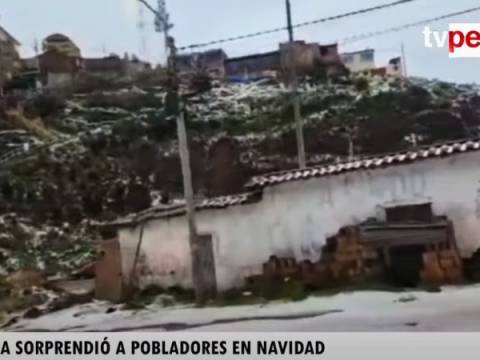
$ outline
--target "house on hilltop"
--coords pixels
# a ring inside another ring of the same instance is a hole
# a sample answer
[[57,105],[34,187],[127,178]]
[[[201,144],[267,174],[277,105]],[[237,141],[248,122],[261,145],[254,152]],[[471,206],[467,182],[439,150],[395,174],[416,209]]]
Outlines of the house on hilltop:
[[278,51],[269,52],[244,56],[240,57],[225,59],[225,71],[226,77],[232,80],[245,80],[256,79],[270,76],[275,77],[281,69],[281,61]]
[[218,77],[223,78],[225,75],[225,68],[224,63],[228,58],[227,54],[221,49],[214,49],[203,52],[199,52],[190,54],[178,55],[176,59],[177,70],[178,70],[180,74],[186,75],[190,75],[201,72],[206,73],[214,77]]
[[82,68],[83,72],[94,75],[98,75],[109,78],[113,78],[119,76],[123,76],[127,74],[127,62],[119,56],[112,53],[110,56],[99,58],[86,58],[82,59]]
[[67,36],[59,33],[54,34],[50,35],[45,38],[42,43],[42,48],[43,52],[55,51],[64,55],[68,57],[77,58],[81,58],[81,52],[79,47]]
[[287,78],[291,68],[294,65],[298,76],[313,75],[322,71],[327,76],[334,76],[342,73],[344,69],[338,50],[338,44],[321,45],[317,43],[307,43],[304,41],[297,41],[291,44],[289,43],[283,43],[279,45],[279,50],[266,53],[256,54],[235,58],[230,58],[225,61],[226,74],[229,79],[255,79],[264,77]]
[[310,75],[323,70],[327,76],[333,76],[341,73],[345,70],[340,57],[337,44],[321,45],[317,43],[307,43],[303,41],[297,41],[292,44],[280,44],[278,50],[231,58],[221,49],[217,49],[196,53],[177,56],[176,60],[177,68],[180,74],[189,75],[200,72],[207,73],[216,78],[226,78],[234,82],[250,81],[265,78],[279,78],[284,79],[289,71],[293,61],[299,75]]
[[134,56],[130,58],[127,54],[122,58],[114,53],[108,56],[99,58],[86,58],[82,59],[82,72],[86,74],[100,76],[106,78],[112,78],[126,76],[134,76],[151,69],[151,65],[147,62],[141,60]]
[[350,52],[342,53],[341,56],[343,62],[348,69],[352,72],[358,72],[369,71],[375,69],[376,65],[375,64],[375,51],[372,49],[365,49],[365,50]]
[[44,86],[51,88],[58,88],[71,86],[76,78],[81,68],[81,62],[80,58],[68,56],[64,52],[60,52],[54,49],[45,52],[38,56],[38,60],[42,82]]
[[14,38],[9,32],[0,26],[0,95],[2,95],[2,90],[5,83],[13,77],[13,75],[19,71],[21,66],[19,54],[17,49],[20,45],[19,41]]

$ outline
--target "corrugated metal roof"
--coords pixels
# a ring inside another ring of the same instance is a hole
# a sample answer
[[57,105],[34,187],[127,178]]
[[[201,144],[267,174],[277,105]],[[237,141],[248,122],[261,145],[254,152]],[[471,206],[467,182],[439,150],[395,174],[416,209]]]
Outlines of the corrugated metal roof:
[[[118,227],[135,225],[147,221],[155,219],[175,217],[184,215],[186,212],[185,204],[175,204],[173,205],[162,205],[151,208],[141,212],[132,214],[109,223],[99,224],[101,226],[109,226]],[[249,192],[249,193],[205,199],[198,201],[195,207],[196,211],[211,209],[222,209],[233,206],[244,205],[257,202],[261,200],[262,192]]]
[[309,178],[322,177],[336,175],[348,172],[364,170],[371,170],[409,163],[420,161],[431,158],[444,157],[459,153],[480,150],[480,139],[475,139],[434,145],[428,147],[402,152],[373,157],[363,159],[308,168],[301,170],[296,170],[284,171],[253,177],[246,186],[251,189],[258,188],[262,188],[288,182],[311,179]]

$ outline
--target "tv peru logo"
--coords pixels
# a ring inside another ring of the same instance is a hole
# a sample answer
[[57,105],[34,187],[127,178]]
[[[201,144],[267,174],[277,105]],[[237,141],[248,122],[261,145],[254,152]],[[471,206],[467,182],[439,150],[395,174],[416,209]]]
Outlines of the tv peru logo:
[[480,57],[480,23],[454,23],[449,25],[449,31],[437,31],[433,30],[428,26],[425,27],[423,31],[425,48],[443,48],[448,46],[449,58],[469,58]]

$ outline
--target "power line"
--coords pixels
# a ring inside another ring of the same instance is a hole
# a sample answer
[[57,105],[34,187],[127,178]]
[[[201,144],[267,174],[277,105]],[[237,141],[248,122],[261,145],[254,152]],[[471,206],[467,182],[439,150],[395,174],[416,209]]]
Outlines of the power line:
[[[396,1],[371,7],[357,10],[341,14],[309,21],[296,24],[291,27],[294,29],[309,26],[317,24],[341,19],[384,9],[404,4],[416,1],[418,0],[398,0]],[[273,28],[275,29],[266,30],[248,34],[233,37],[221,39],[179,47],[178,49],[181,50],[193,49],[198,48],[221,44],[234,41],[276,33],[288,30],[288,27]]]
[[464,10],[443,15],[428,19],[418,21],[385,29],[353,36],[345,38],[339,42],[343,44],[353,43],[359,41],[370,38],[394,32],[398,32],[410,28],[428,24],[434,22],[446,19],[453,17],[462,15],[478,11],[480,11],[480,6]]

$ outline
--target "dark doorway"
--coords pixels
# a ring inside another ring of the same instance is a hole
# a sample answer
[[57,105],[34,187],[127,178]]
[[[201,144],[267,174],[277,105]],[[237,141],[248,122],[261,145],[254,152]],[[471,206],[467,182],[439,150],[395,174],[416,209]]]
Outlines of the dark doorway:
[[389,279],[396,285],[406,287],[416,287],[420,282],[420,277],[423,266],[423,254],[425,250],[425,246],[421,245],[411,245],[407,246],[399,246],[390,248],[389,252],[390,258]]

